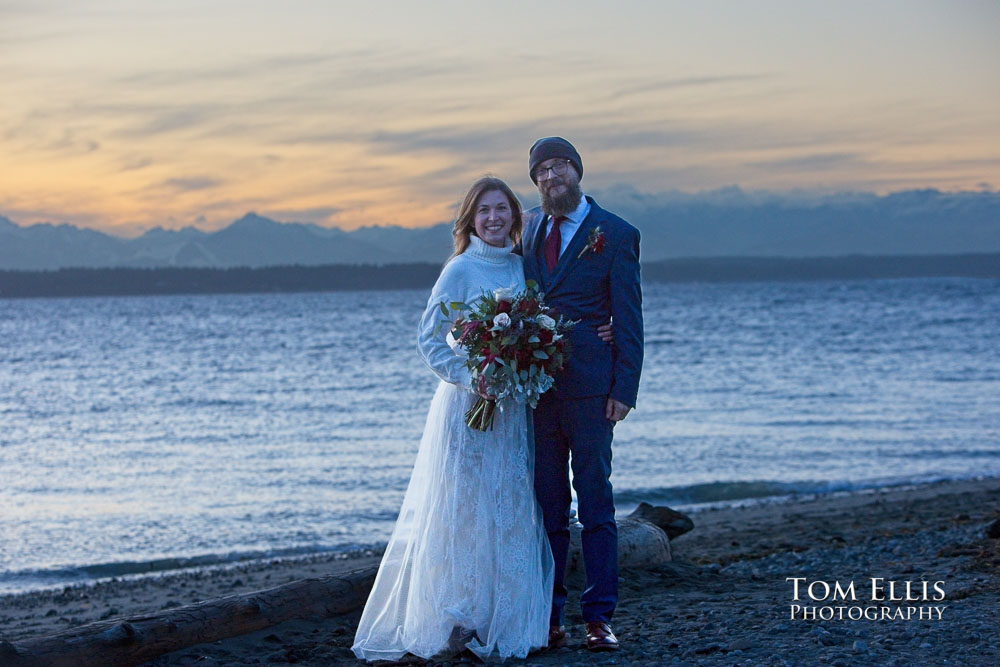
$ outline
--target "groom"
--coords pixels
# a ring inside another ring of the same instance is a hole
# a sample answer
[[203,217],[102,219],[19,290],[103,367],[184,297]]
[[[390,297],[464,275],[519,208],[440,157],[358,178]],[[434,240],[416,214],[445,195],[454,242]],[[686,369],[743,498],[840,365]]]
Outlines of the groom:
[[[584,166],[577,150],[562,137],[540,138],[529,151],[529,173],[540,193],[541,207],[525,212],[522,242],[525,277],[537,282],[548,304],[563,316],[580,322],[569,332],[570,352],[566,367],[556,375],[554,388],[542,396],[534,413],[535,457],[535,488],[555,562],[555,575],[548,646],[557,648],[567,643],[562,614],[567,595],[564,579],[570,538],[569,525],[571,498],[569,467],[577,494],[587,586],[580,601],[590,650],[615,650],[619,646],[609,624],[617,602],[617,528],[610,475],[611,471],[613,427],[635,406],[643,353],[643,334],[639,258],[639,232],[627,222],[600,207],[592,198],[583,196],[580,186]],[[613,318],[614,346],[600,340],[595,328]]]

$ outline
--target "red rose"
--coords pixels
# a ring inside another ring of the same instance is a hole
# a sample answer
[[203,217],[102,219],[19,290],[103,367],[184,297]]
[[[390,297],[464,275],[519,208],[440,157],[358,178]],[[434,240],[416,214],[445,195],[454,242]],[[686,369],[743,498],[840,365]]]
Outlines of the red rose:
[[547,345],[552,343],[553,338],[553,334],[550,330],[542,329],[538,334],[540,341],[542,345]]
[[526,298],[520,302],[519,307],[520,312],[530,315],[536,314],[539,304],[538,300],[533,298]]
[[512,308],[512,303],[508,300],[500,300],[497,304],[497,314],[502,313],[510,313]]
[[603,252],[605,244],[605,239],[603,233],[598,235],[594,244],[594,252],[599,253]]

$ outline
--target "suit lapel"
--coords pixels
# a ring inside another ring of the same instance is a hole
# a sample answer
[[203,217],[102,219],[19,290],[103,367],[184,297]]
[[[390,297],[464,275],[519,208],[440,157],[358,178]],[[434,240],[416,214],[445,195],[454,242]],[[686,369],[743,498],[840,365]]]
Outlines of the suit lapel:
[[591,208],[589,214],[581,224],[566,250],[561,256],[556,266],[554,274],[551,278],[547,291],[553,291],[565,278],[568,273],[581,261],[585,261],[585,257],[579,257],[582,250],[586,247],[591,231],[598,226],[600,217],[599,213],[600,209],[593,200],[590,200]]

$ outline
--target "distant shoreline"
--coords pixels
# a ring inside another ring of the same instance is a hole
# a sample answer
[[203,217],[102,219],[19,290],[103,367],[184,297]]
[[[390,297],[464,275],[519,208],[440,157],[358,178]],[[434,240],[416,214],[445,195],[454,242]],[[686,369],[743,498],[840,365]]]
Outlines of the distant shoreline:
[[[256,293],[386,290],[431,288],[442,266],[434,263],[408,263],[404,264],[295,266],[219,268],[77,268],[40,271],[0,271],[0,298]],[[649,282],[738,282],[848,280],[947,277],[1000,278],[1000,253],[942,255],[807,257],[728,257],[671,259],[642,263],[643,279]]]

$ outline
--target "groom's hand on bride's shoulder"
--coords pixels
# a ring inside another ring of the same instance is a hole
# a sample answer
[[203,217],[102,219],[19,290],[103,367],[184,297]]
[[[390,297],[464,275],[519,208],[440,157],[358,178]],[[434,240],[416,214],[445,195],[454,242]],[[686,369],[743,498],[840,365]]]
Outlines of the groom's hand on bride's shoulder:
[[632,408],[624,403],[613,398],[608,398],[606,406],[606,419],[617,422],[623,420],[631,410]]

